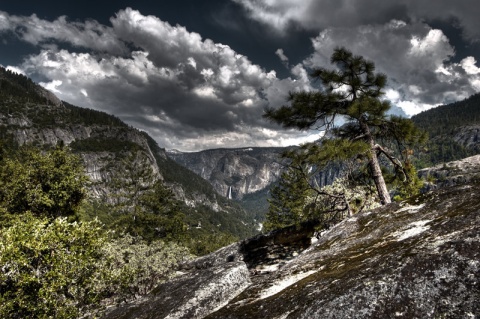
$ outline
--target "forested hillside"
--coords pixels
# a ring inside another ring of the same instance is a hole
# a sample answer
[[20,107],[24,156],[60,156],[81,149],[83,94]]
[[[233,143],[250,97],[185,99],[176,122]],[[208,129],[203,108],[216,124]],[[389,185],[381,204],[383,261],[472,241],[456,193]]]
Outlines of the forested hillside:
[[421,168],[437,164],[460,159],[480,153],[480,94],[476,94],[465,100],[450,104],[437,107],[421,113],[412,117],[413,122],[420,128],[424,130],[428,133],[429,137],[426,147],[420,150],[417,155],[418,163]]
[[[250,236],[256,232],[256,226],[253,215],[247,213],[237,204],[216,193],[211,185],[200,177],[169,159],[162,148],[147,134],[129,126],[116,117],[96,110],[81,108],[59,100],[52,94],[36,84],[26,77],[0,68],[0,132],[3,144],[15,149],[22,145],[29,145],[47,149],[58,144],[67,145],[73,153],[77,154],[82,158],[86,171],[92,182],[89,187],[90,193],[95,201],[112,204],[118,196],[118,187],[127,187],[118,183],[119,178],[129,173],[148,180],[151,185],[158,179],[174,193],[185,216],[186,226],[195,240],[199,240],[199,246],[196,253],[204,253],[232,240]],[[88,214],[101,216],[105,222],[113,219],[108,208],[102,208],[95,212],[88,208]],[[140,176],[142,166],[147,166],[150,176]],[[129,171],[129,165],[139,169]],[[98,208],[98,203],[90,205]]]

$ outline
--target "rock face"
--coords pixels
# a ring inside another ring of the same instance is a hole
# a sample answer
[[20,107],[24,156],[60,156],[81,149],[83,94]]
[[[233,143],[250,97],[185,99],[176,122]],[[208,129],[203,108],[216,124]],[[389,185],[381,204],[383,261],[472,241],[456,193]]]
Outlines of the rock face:
[[313,238],[313,225],[289,228],[253,238],[230,246],[184,266],[188,271],[174,280],[159,286],[150,297],[137,303],[112,310],[104,318],[330,318],[478,318],[480,314],[480,227],[480,182],[471,178],[470,183],[436,190],[404,202],[391,204],[372,211],[359,214],[345,220],[318,236]]
[[464,159],[434,166],[434,167],[427,168],[417,171],[420,177],[427,181],[425,188],[427,190],[435,189],[442,187],[451,186],[466,183],[473,179],[480,179],[480,155],[476,155]]
[[[60,143],[72,146],[73,150],[82,158],[86,173],[92,182],[89,189],[92,196],[109,201],[112,190],[109,186],[112,179],[125,171],[123,161],[128,154],[133,152],[137,153],[137,160],[150,166],[154,179],[163,179],[156,157],[160,156],[167,157],[162,149],[156,155],[149,145],[145,134],[118,121],[115,126],[104,123],[82,123],[81,117],[77,118],[78,123],[73,120],[71,113],[75,111],[74,107],[65,105],[60,102],[53,105],[31,104],[26,103],[16,107],[14,111],[6,107],[0,111],[0,126],[13,137],[14,142],[20,145],[31,144],[45,146],[54,146]],[[113,143],[119,145],[124,144],[125,152],[107,148],[103,149],[91,149],[75,150],[74,143],[83,142],[84,144],[93,143],[97,141],[110,141],[103,144],[108,145]],[[53,100],[54,95],[50,93]],[[131,148],[134,144],[136,148]]]
[[283,167],[280,155],[286,149],[282,148],[245,148],[243,149],[217,149],[198,152],[186,153],[175,151],[170,151],[166,154],[178,163],[194,172],[210,182],[217,192],[228,198],[237,199],[242,199],[245,194],[249,194],[260,191],[268,187],[279,178]]
[[465,126],[458,128],[453,138],[456,142],[468,149],[473,150],[480,153],[480,125],[468,125],[470,126]]
[[[199,152],[185,153],[177,151],[167,151],[167,156],[171,158],[181,165],[196,173],[208,181],[218,193],[223,195],[228,198],[239,200],[243,199],[245,195],[261,192],[270,189],[272,185],[279,179],[286,165],[288,164],[286,160],[281,157],[281,154],[289,148],[245,148],[241,149],[221,149],[207,150]],[[320,187],[332,184],[335,179],[340,175],[340,167],[332,165],[320,172],[315,178],[317,183]],[[266,201],[266,198],[262,197],[258,201]]]
[[[67,145],[82,158],[86,172],[90,179],[89,190],[91,195],[105,202],[112,203],[120,197],[114,195],[118,190],[112,181],[128,177],[128,172],[134,177],[134,168],[151,167],[152,177],[148,179],[151,183],[159,179],[172,189],[178,200],[183,201],[195,215],[189,223],[203,222],[204,227],[214,219],[206,215],[217,215],[218,219],[225,220],[224,224],[215,223],[212,227],[216,230],[232,232],[241,239],[256,233],[256,225],[253,217],[217,194],[208,182],[178,164],[166,156],[165,150],[161,148],[147,134],[127,125],[118,119],[105,113],[76,107],[66,103],[52,104],[56,101],[51,97],[50,104],[42,104],[38,102],[29,102],[17,97],[0,100],[0,138],[8,137],[17,145],[31,144],[39,146],[54,146],[60,143]],[[229,227],[228,223],[242,226],[234,228]],[[203,213],[195,214],[199,207]]]

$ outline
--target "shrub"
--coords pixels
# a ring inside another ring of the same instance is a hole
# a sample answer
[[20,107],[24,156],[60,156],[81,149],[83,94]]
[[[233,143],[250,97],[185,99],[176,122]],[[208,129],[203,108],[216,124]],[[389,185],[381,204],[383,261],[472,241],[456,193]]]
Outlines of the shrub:
[[0,318],[68,318],[77,317],[80,308],[97,303],[102,294],[97,288],[96,278],[102,278],[98,275],[103,271],[98,262],[102,252],[100,248],[105,244],[105,238],[98,223],[94,222],[82,223],[70,223],[64,218],[57,218],[50,222],[45,217],[41,218],[35,217],[30,213],[14,216],[14,223],[9,227],[0,230]]

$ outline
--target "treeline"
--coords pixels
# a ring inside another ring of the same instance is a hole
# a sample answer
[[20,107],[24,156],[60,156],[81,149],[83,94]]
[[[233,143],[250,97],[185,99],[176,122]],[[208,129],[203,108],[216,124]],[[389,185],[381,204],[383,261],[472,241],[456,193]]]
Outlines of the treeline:
[[420,113],[412,117],[412,121],[419,127],[428,132],[431,138],[433,138],[438,135],[451,133],[460,127],[480,123],[480,94],[475,94],[468,98],[461,101],[437,107]]
[[64,101],[63,102],[68,111],[68,119],[66,119],[67,122],[72,123],[87,125],[87,126],[94,125],[103,125],[111,127],[130,127],[123,122],[117,117],[113,115],[108,114],[104,112],[91,109],[87,108],[81,108],[68,103]]
[[13,72],[2,67],[0,67],[0,96],[4,99],[8,97],[12,97],[19,98],[23,101],[48,104],[48,100],[37,92],[37,85],[30,79],[24,75]]

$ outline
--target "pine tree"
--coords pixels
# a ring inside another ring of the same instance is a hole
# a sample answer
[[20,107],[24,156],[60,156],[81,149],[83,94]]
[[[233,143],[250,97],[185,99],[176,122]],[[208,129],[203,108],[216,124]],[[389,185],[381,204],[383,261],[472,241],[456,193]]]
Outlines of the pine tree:
[[[329,143],[331,147],[321,147],[312,143],[312,148],[316,153],[319,161],[329,161],[341,158],[353,158],[357,156],[361,159],[366,159],[369,170],[369,174],[375,186],[381,203],[386,204],[391,202],[389,192],[382,171],[380,159],[382,155],[393,167],[398,176],[406,180],[409,174],[403,168],[402,163],[387,146],[395,147],[399,154],[408,149],[423,138],[423,134],[417,130],[409,119],[391,115],[387,115],[390,105],[388,101],[380,99],[384,93],[383,89],[387,83],[385,74],[374,73],[375,69],[374,63],[359,56],[355,56],[344,48],[337,48],[333,54],[330,62],[337,67],[334,71],[323,68],[314,69],[311,76],[322,84],[322,88],[317,91],[305,91],[290,93],[289,100],[290,104],[276,109],[267,107],[264,117],[287,128],[295,128],[301,130],[314,129],[325,130],[329,140],[322,143]],[[335,120],[340,118],[344,120],[345,124],[339,127],[335,126]]]
[[309,218],[305,217],[305,205],[307,197],[312,193],[308,183],[308,179],[305,178],[305,173],[309,168],[301,163],[296,163],[291,165],[283,172],[278,185],[272,188],[271,195],[271,199],[269,199],[269,209],[263,226],[264,230],[268,231],[294,224],[297,224]]

